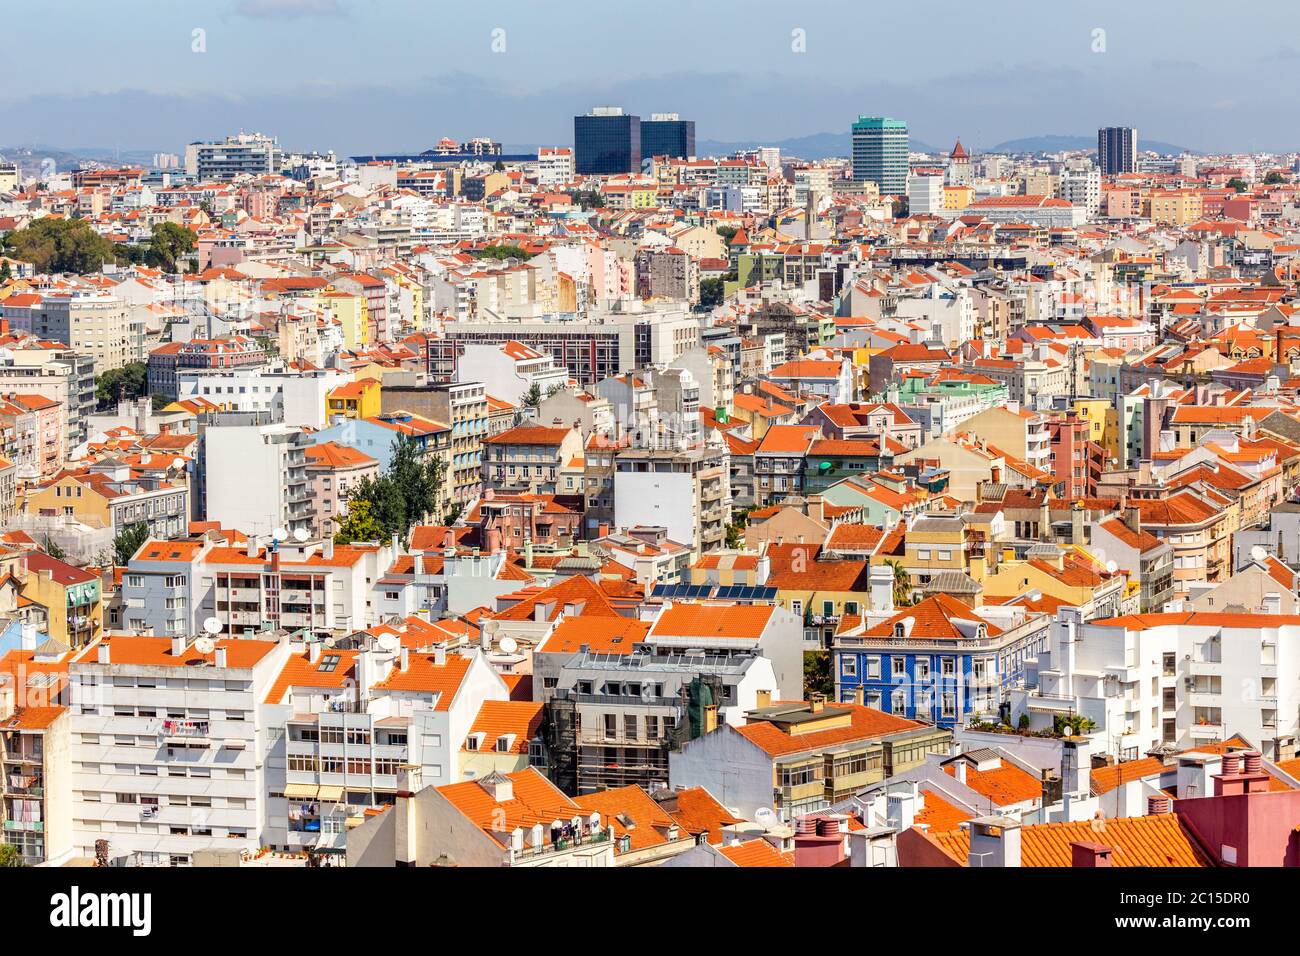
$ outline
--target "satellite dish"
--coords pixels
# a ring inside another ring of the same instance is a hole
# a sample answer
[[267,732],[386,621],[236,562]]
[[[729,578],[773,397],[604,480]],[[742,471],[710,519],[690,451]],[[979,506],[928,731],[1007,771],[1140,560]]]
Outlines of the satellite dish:
[[334,648],[337,644],[337,638],[333,636],[328,636],[323,639],[322,643],[325,647]]
[[507,636],[500,639],[499,646],[502,653],[507,654],[514,654],[518,646],[516,640],[511,637]]
[[760,807],[755,811],[754,816],[755,822],[769,827],[776,820],[776,816],[773,810],[767,807]]
[[1254,561],[1259,562],[1264,561],[1267,556],[1267,551],[1262,546],[1256,545],[1251,548],[1251,556]]
[[205,619],[202,626],[205,632],[210,635],[218,634],[223,629],[219,618],[213,616]]
[[274,539],[279,540],[283,540],[287,538],[288,534],[287,529],[281,526],[276,528],[273,532]]
[[175,469],[179,470],[183,468],[184,464],[184,460],[178,457],[173,459],[172,466]]
[[379,635],[376,642],[381,650],[394,653],[399,652],[401,645],[401,641],[397,636],[389,634]]
[[209,637],[200,637],[194,642],[194,646],[197,652],[203,655],[211,654],[215,648],[215,642]]
[[1106,568],[1109,573],[1114,574],[1118,569],[1118,564],[1113,560],[1109,560],[1106,564]]
[[297,542],[302,543],[306,542],[310,536],[308,531],[304,528],[300,528],[293,532],[293,537]]

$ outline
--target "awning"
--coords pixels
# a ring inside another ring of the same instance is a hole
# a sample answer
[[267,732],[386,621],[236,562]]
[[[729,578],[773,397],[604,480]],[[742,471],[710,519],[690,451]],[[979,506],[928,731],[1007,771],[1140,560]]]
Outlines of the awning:
[[342,799],[344,792],[343,788],[338,786],[321,786],[319,789],[319,799],[323,802],[337,802]]
[[242,750],[246,748],[246,741],[242,739],[225,739],[222,744],[223,748],[230,750]]
[[285,788],[285,797],[292,799],[303,799],[312,800],[316,799],[319,789],[317,785],[297,784],[287,784]]

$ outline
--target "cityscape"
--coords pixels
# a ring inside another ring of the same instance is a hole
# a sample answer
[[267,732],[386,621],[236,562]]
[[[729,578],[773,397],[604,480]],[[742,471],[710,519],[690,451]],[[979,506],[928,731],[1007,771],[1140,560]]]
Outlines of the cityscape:
[[[310,146],[271,127],[225,128],[194,115],[195,138],[112,150],[0,146],[0,869],[484,868],[1210,869],[1300,866],[1300,152],[1185,148],[1145,136],[1140,103],[1118,101],[1093,131],[1004,142],[905,113],[885,99],[844,115],[819,149],[784,136],[741,144],[700,117],[699,103],[667,89],[655,112],[608,100],[546,118],[565,134],[526,144],[512,127],[410,124],[406,147],[323,128]],[[248,10],[339,6],[255,0]],[[1251,925],[1228,908],[1204,927]]]

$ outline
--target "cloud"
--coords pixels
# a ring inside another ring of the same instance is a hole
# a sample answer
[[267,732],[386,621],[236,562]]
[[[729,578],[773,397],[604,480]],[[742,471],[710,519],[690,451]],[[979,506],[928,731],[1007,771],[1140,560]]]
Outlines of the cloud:
[[262,19],[292,19],[325,16],[337,16],[343,13],[339,0],[239,0],[235,8],[236,13],[246,17]]

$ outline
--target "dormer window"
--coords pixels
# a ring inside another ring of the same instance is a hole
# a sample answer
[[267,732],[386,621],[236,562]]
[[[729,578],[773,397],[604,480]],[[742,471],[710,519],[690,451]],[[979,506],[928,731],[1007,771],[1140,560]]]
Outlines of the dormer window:
[[482,732],[477,732],[469,735],[466,739],[465,746],[467,750],[474,751],[478,751],[483,743],[485,736]]
[[905,624],[902,622],[898,622],[894,624],[893,631],[893,636],[896,638],[903,638],[907,637]]

